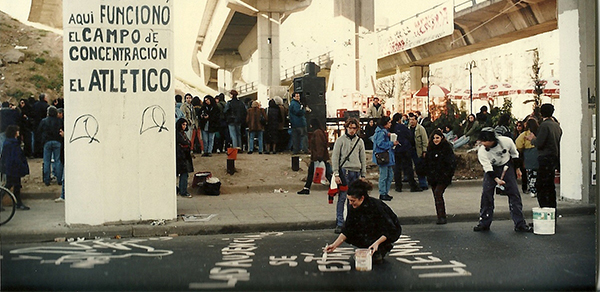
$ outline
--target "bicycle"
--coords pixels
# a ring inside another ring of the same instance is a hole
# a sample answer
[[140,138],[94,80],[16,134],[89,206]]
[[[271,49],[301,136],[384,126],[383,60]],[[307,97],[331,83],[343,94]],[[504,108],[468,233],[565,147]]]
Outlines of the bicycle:
[[0,226],[5,224],[11,220],[15,213],[17,205],[16,202],[16,198],[12,192],[3,186],[0,186]]

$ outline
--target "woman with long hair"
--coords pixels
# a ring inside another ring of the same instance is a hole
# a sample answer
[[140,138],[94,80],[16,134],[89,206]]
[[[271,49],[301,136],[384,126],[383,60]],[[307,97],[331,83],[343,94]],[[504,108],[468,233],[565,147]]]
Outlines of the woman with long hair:
[[446,189],[451,183],[456,167],[456,159],[451,144],[448,142],[440,129],[435,129],[430,137],[425,158],[427,173],[427,179],[433,193],[437,217],[437,221],[436,224],[447,224],[445,205],[443,195]]
[[518,137],[515,142],[517,149],[523,156],[522,160],[525,171],[527,184],[527,188],[530,193],[532,198],[537,197],[537,190],[535,184],[537,179],[537,175],[539,167],[538,160],[538,151],[534,144],[531,143],[531,141],[525,138],[531,133],[537,135],[537,133],[539,126],[537,122],[534,118],[529,118],[526,123],[526,131],[522,133]]
[[192,159],[191,148],[191,142],[188,138],[186,134],[188,127],[188,121],[184,118],[180,118],[176,123],[176,170],[179,177],[178,190],[180,195],[184,197],[191,198],[191,194],[187,191],[188,181],[188,174],[194,171]]
[[[380,117],[379,123],[374,135],[372,136],[373,146],[373,154],[372,161],[377,161],[379,169],[379,199],[389,201],[394,198],[388,194],[391,187],[391,183],[394,177],[394,171],[395,159],[393,150],[393,146],[400,144],[397,140],[391,141],[390,138],[391,134],[389,130],[391,126],[391,119],[387,116]],[[378,154],[384,154],[388,156],[388,160],[382,163],[376,159]]]

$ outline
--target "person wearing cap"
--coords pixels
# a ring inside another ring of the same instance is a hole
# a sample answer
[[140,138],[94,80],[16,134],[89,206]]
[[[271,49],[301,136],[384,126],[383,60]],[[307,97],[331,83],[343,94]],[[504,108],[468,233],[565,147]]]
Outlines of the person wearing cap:
[[514,224],[514,230],[517,232],[532,232],[533,228],[526,224],[522,210],[522,202],[516,178],[521,176],[520,168],[515,170],[513,160],[518,159],[519,155],[515,145],[511,138],[496,135],[494,129],[490,127],[482,128],[478,138],[482,145],[478,150],[478,158],[485,172],[483,182],[483,189],[482,191],[479,223],[472,229],[477,232],[489,231],[493,219],[495,187],[504,188],[504,193],[508,196],[510,213]]
[[538,149],[538,173],[535,185],[537,192],[537,198],[540,207],[557,208],[556,191],[554,182],[555,174],[555,169],[558,168],[560,149],[560,143],[562,131],[559,125],[553,118],[554,106],[550,104],[543,104],[540,109],[540,113],[543,119],[538,128],[537,136],[531,132],[526,138]]

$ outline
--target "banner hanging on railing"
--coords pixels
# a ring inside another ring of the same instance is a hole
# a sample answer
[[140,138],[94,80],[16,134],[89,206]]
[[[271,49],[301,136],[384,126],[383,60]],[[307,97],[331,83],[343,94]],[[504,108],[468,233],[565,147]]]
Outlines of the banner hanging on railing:
[[379,58],[385,57],[400,52],[410,49],[452,34],[454,27],[453,20],[454,16],[453,9],[453,1],[445,1],[437,6],[428,10],[409,19],[389,27],[385,30],[379,31],[378,34]]

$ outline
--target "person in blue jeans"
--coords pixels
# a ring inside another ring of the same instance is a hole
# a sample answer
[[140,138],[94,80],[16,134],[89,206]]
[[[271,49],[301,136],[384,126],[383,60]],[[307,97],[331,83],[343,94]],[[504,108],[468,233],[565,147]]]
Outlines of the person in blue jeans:
[[397,140],[391,141],[390,138],[391,134],[389,131],[392,123],[388,116],[384,116],[380,118],[375,134],[372,136],[373,146],[373,154],[372,161],[377,161],[376,154],[388,152],[389,162],[382,164],[377,163],[379,170],[379,198],[385,201],[389,201],[394,198],[388,194],[391,187],[392,181],[394,178],[394,171],[395,159],[393,151],[393,147],[399,144]]
[[53,106],[49,106],[47,110],[47,117],[42,120],[39,125],[38,132],[41,136],[41,140],[43,147],[43,180],[46,186],[49,186],[51,181],[51,164],[58,183],[60,186],[62,183],[62,174],[63,176],[62,165],[60,155],[61,144],[62,138],[59,130],[63,128],[62,122],[58,117],[58,112],[57,108]]
[[349,118],[345,124],[345,134],[341,135],[335,142],[331,157],[333,174],[339,190],[339,194],[336,210],[336,224],[335,233],[340,234],[344,223],[344,219],[343,214],[347,196],[348,185],[359,179],[365,179],[366,175],[366,156],[364,143],[357,133],[360,128],[360,122],[355,118]]

